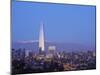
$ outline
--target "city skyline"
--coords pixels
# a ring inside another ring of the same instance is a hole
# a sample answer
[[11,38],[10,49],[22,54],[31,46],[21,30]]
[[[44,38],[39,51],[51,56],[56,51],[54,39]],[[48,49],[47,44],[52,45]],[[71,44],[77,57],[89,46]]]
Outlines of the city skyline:
[[63,4],[36,2],[19,2],[14,0],[12,1],[11,20],[12,27],[11,34],[12,39],[11,44],[11,73],[12,75],[21,74],[26,74],[31,73],[29,74],[36,73],[54,72],[67,71],[72,71],[85,70],[89,70],[96,69],[96,42],[95,44],[96,38],[96,32],[95,27],[96,27],[95,23],[96,19],[96,15],[95,6],[88,6],[67,4]]
[[45,32],[46,36],[46,40],[49,41],[61,42],[76,43],[85,45],[94,46],[95,46],[95,6],[83,6],[79,5],[63,4],[42,3],[34,2],[36,3],[28,2],[12,2],[13,7],[12,10],[12,20],[13,18],[12,25],[13,23],[12,30],[12,40],[15,41],[19,41],[27,40],[25,41],[32,40],[36,40],[38,39],[39,31],[39,26],[42,19],[44,23]]

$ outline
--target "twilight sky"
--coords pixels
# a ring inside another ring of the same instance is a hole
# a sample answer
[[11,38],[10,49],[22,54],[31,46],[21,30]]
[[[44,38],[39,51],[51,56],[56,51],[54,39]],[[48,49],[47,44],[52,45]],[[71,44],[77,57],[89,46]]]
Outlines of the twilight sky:
[[45,36],[46,40],[51,41],[62,42],[75,43],[92,46],[95,45],[95,12],[96,14],[95,8],[96,10],[95,6],[84,6],[80,5],[62,4],[53,4],[48,3],[24,2],[19,2],[13,1],[12,4],[12,39],[13,41],[26,40],[38,40],[39,36],[39,31],[41,22],[45,23],[44,24],[44,26]]

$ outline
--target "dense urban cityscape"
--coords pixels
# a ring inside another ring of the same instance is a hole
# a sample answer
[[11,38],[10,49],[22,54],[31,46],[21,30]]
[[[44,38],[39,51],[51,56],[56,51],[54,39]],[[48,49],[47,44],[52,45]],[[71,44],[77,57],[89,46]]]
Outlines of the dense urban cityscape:
[[46,55],[46,53],[42,54],[38,54],[32,51],[28,51],[24,49],[17,49],[19,50],[12,49],[12,74],[18,74],[31,73],[35,73],[50,72],[65,71],[81,70],[95,69],[96,67],[96,56],[94,51],[89,51],[85,52],[79,51],[81,52],[64,52],[66,51],[61,52],[57,52],[52,49],[50,50],[49,51]]

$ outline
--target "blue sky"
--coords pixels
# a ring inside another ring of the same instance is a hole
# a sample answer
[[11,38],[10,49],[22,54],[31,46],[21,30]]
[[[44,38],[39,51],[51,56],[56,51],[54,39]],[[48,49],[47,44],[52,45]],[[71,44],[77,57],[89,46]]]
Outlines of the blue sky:
[[12,4],[12,39],[13,41],[26,40],[38,40],[39,36],[39,30],[41,21],[45,22],[44,23],[44,27],[45,35],[46,40],[51,41],[61,42],[76,43],[86,45],[95,45],[95,15],[96,11],[94,10],[96,9],[95,6],[84,6],[80,5],[62,4],[55,4],[45,3],[27,2],[19,2],[13,1]]

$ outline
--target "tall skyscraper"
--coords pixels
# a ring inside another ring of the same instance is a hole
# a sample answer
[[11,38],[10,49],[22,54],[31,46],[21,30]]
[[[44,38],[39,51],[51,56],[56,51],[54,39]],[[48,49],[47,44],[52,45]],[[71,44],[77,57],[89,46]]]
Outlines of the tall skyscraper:
[[45,49],[45,45],[44,32],[44,27],[43,22],[41,22],[39,35],[39,53],[42,54],[44,53]]

